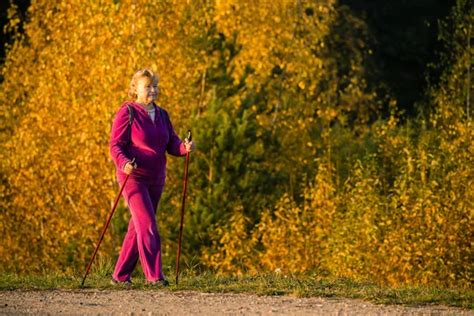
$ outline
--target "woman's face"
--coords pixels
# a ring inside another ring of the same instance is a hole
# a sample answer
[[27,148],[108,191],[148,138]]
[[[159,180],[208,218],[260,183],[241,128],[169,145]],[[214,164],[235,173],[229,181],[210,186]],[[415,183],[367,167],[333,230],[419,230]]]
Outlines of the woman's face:
[[136,101],[143,104],[148,104],[156,100],[158,95],[159,90],[158,89],[158,79],[155,81],[145,77],[142,78],[138,79],[136,87],[137,100]]

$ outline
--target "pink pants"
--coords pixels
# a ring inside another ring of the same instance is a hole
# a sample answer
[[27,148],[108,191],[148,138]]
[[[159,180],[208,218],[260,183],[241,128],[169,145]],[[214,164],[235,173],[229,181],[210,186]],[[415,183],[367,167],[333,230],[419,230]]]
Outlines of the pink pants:
[[[163,185],[148,185],[129,179],[123,191],[123,195],[127,202],[131,213],[131,218],[129,222],[127,234],[124,239],[121,251],[112,276],[116,280],[122,282],[129,280],[139,258],[146,280],[149,281],[155,281],[164,279],[165,277],[162,271],[161,248],[161,241],[156,222],[155,217],[156,210],[163,190]],[[123,182],[119,181],[121,186]]]

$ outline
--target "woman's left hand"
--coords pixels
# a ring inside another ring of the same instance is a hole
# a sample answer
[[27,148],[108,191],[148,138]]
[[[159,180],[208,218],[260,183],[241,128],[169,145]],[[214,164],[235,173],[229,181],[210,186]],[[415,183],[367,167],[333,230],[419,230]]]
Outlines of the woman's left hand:
[[194,150],[195,149],[195,145],[193,141],[188,142],[190,141],[185,140],[184,145],[188,153],[189,152],[190,152]]

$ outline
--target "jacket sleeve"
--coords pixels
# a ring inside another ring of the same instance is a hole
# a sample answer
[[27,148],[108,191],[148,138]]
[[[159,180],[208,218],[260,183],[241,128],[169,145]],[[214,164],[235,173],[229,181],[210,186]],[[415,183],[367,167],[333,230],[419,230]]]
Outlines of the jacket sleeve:
[[122,170],[126,163],[130,160],[126,153],[125,149],[129,141],[129,117],[128,110],[126,106],[122,106],[117,113],[113,123],[111,133],[109,146],[110,154],[112,158],[117,169]]
[[166,120],[168,125],[169,135],[170,135],[168,144],[166,149],[168,153],[174,156],[185,156],[187,152],[183,142],[177,135],[175,132],[168,114],[166,111],[162,110],[165,114]]

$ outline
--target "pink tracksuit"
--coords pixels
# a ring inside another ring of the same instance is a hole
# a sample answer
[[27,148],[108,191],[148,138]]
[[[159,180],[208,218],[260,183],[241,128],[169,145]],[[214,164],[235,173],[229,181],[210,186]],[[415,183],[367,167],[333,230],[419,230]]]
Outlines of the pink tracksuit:
[[[175,156],[183,156],[187,153],[184,144],[176,134],[166,111],[155,105],[155,117],[154,122],[144,108],[139,104],[132,102],[125,102],[119,109],[113,122],[110,141],[110,153],[117,169],[116,173],[120,186],[124,181],[127,175],[122,171],[125,164],[134,157],[138,168],[131,174],[123,191],[123,195],[128,204],[131,214],[128,231],[124,239],[121,251],[112,276],[115,280],[122,282],[129,280],[138,260],[140,260],[147,281],[157,281],[165,278],[162,271],[161,252],[161,242],[155,219],[156,210],[165,183],[166,173],[166,152]],[[127,103],[134,108],[134,116],[130,135],[129,126],[129,113]]]

